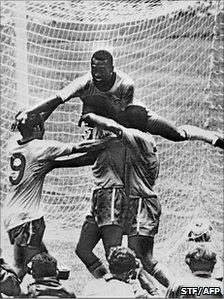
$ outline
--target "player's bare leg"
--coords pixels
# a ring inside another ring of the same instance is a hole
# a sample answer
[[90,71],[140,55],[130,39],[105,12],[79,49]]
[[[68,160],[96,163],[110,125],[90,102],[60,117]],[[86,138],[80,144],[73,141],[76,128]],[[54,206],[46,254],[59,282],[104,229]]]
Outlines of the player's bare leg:
[[35,247],[23,246],[16,244],[14,244],[14,267],[15,271],[20,279],[22,280],[24,276],[28,273],[29,267],[28,269],[27,265],[35,255],[39,253],[44,252],[48,253],[48,252],[44,243],[42,242],[39,246]]
[[76,253],[81,260],[85,265],[92,275],[96,278],[100,278],[104,276],[107,272],[107,270],[103,264],[100,260],[93,252],[94,248],[101,238],[100,230],[99,229],[97,224],[92,216],[87,216],[87,217],[82,227],[79,240],[77,245],[76,248]]
[[154,258],[153,260],[153,255],[154,237],[146,236],[141,236],[135,235],[137,236],[132,236],[128,238],[128,245],[136,254],[136,255],[141,261],[145,270],[157,279],[160,283],[166,287],[170,284],[170,280],[172,279],[172,275],[167,268],[159,263]]
[[19,278],[20,279],[22,280],[24,276],[25,276],[28,271],[28,268],[26,264],[25,257],[24,247],[21,246],[17,244],[14,244],[13,249],[14,253],[14,264],[13,266],[16,273]]
[[111,224],[113,225],[107,225],[100,227],[101,232],[102,236],[102,239],[106,255],[106,257],[108,256],[110,248],[112,247],[121,246],[122,242],[123,230],[121,226],[115,225]]
[[33,257],[37,254],[44,252],[48,253],[48,251],[44,243],[42,241],[41,244],[38,246],[32,247],[28,245],[24,250],[26,259],[26,263],[29,263]]

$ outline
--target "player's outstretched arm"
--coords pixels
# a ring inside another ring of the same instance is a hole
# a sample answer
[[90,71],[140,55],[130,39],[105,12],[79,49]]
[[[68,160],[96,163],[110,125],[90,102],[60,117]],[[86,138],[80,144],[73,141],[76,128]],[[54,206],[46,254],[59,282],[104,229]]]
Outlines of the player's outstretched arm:
[[82,121],[86,123],[90,126],[97,126],[105,130],[109,131],[113,133],[118,137],[120,137],[124,128],[123,126],[119,124],[115,121],[111,119],[101,116],[97,115],[94,113],[87,113],[81,117],[81,123]]
[[25,120],[29,117],[29,114],[36,113],[43,113],[44,119],[46,120],[55,109],[61,104],[65,103],[65,102],[70,100],[71,98],[78,97],[82,94],[85,89],[86,85],[88,81],[88,74],[74,80],[69,84],[62,89],[58,91],[56,95],[51,97],[48,99],[43,100],[34,106],[30,108],[26,109],[20,113],[17,117],[18,120],[23,122],[24,124]]
[[80,143],[74,145],[72,150],[71,154],[78,153],[82,153],[98,151],[104,149],[113,139],[117,139],[116,138],[115,134],[114,136],[110,136],[100,139],[94,140],[96,139],[88,140],[84,141]]
[[60,97],[55,97],[47,100],[42,101],[36,105],[30,108],[24,110],[20,112],[19,113],[16,118],[17,120],[22,122],[24,124],[29,115],[35,113],[41,113],[42,116],[44,120],[45,121],[58,106],[63,103],[63,102]]
[[51,170],[58,168],[64,168],[81,167],[93,165],[99,153],[100,152],[94,152],[92,153],[87,153],[73,158],[60,160],[53,160],[51,164],[52,164],[52,166]]

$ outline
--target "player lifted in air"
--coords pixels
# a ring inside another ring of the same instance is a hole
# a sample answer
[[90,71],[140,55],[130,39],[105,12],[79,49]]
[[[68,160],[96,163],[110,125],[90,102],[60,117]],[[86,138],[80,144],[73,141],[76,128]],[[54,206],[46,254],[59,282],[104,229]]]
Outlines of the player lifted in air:
[[44,117],[37,113],[31,115],[23,124],[17,120],[13,125],[13,130],[18,129],[19,133],[13,135],[11,139],[8,141],[9,179],[8,193],[4,203],[4,224],[9,236],[11,244],[14,246],[14,261],[15,271],[21,280],[27,272],[27,264],[35,254],[42,252],[48,252],[42,240],[45,228],[45,224],[43,216],[44,214],[40,207],[41,195],[46,174],[53,169],[52,162],[55,158],[80,152],[86,152],[91,144],[91,150],[102,148],[102,142],[107,142],[107,139],[96,141],[92,147],[93,140],[84,142],[79,144],[65,144],[61,142],[49,140],[43,140],[44,130]]
[[[67,86],[58,92],[51,98],[30,109],[25,110],[18,115],[17,119],[23,121],[34,111],[52,113],[59,105],[64,103],[72,98],[78,97],[83,101],[84,111],[88,112],[88,107],[95,107],[95,113],[104,116],[109,112],[109,117],[119,122],[122,117],[122,112],[126,109],[131,109],[132,114],[131,121],[136,122],[137,126],[140,130],[143,129],[154,135],[159,135],[167,139],[174,141],[182,141],[194,139],[201,140],[223,149],[224,147],[224,141],[222,136],[216,132],[211,132],[192,126],[175,127],[172,123],[141,106],[134,103],[134,84],[132,79],[126,74],[114,69],[113,58],[109,52],[104,50],[99,50],[92,55],[91,62],[91,74],[90,72],[81,77],[77,78]],[[95,104],[96,99],[101,101],[101,108],[97,111],[98,107]],[[138,123],[141,119],[147,117],[144,123]],[[130,125],[134,127],[135,123]]]

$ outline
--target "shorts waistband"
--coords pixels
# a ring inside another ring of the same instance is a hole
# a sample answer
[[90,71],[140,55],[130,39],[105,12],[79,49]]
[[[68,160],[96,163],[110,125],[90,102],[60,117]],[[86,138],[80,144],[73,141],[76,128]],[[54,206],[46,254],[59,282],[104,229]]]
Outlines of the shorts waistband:
[[98,188],[94,189],[94,193],[96,191],[103,190],[107,190],[120,189],[124,189],[125,190],[124,186],[120,185],[120,186],[109,187],[105,188]]

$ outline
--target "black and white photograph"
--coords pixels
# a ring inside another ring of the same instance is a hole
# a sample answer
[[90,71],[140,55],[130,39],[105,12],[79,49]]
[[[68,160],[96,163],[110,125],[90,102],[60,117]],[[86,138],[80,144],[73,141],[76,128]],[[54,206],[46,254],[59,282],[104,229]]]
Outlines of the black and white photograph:
[[1,0],[1,110],[1,174],[0,219],[1,223],[0,260],[0,297],[9,298],[223,298],[224,166],[224,0]]

